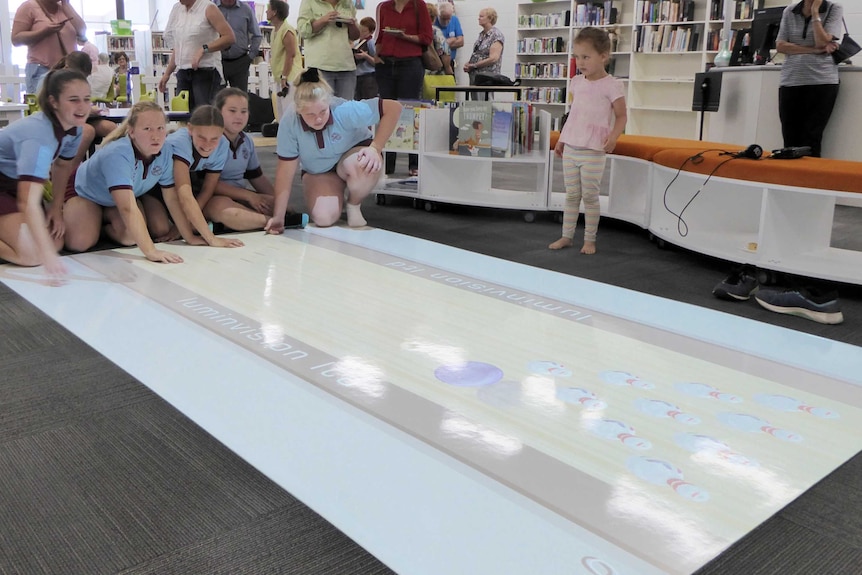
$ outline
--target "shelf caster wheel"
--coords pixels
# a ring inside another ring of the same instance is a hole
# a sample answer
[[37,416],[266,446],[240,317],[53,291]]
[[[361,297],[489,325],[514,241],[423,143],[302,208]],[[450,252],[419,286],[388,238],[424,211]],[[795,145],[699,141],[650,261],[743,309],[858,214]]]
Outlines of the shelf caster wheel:
[[554,219],[556,223],[562,223],[564,218],[563,213],[559,212],[555,214]]
[[424,207],[424,202],[418,198],[414,198],[412,202],[413,208],[418,209],[423,209]]
[[535,220],[536,216],[534,212],[525,212],[523,215],[524,221],[527,223],[533,223]]
[[376,197],[376,204],[379,205],[386,205],[386,195],[384,194],[377,194]]
[[762,285],[774,285],[780,283],[780,274],[772,270],[758,269],[756,274],[758,283]]
[[425,202],[424,208],[426,212],[432,213],[437,211],[437,207],[435,203],[428,201],[429,202]]
[[666,241],[661,238],[655,237],[655,241],[656,245],[659,249],[663,250],[668,248],[668,245]]

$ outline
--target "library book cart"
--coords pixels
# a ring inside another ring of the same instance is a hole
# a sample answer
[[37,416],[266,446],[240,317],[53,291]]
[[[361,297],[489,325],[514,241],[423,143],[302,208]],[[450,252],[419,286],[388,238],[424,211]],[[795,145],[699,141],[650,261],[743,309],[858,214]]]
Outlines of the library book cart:
[[[382,181],[375,192],[378,204],[385,204],[388,195],[414,198],[414,206],[430,212],[435,211],[438,203],[521,210],[527,223],[534,221],[536,212],[548,211],[548,195],[550,160],[549,156],[551,116],[546,110],[538,111],[538,135],[532,151],[507,157],[476,157],[449,154],[449,110],[442,108],[421,109],[419,125],[419,176],[413,181]],[[404,149],[386,151],[404,153]]]

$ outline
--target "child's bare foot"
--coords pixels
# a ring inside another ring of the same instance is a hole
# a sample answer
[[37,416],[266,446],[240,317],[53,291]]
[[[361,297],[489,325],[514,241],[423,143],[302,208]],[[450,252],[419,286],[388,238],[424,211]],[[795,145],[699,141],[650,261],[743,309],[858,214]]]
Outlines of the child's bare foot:
[[583,246],[580,252],[582,254],[591,255],[596,253],[596,241],[585,241]]
[[560,239],[550,244],[548,247],[553,250],[557,250],[573,246],[573,240],[565,237],[561,237]]

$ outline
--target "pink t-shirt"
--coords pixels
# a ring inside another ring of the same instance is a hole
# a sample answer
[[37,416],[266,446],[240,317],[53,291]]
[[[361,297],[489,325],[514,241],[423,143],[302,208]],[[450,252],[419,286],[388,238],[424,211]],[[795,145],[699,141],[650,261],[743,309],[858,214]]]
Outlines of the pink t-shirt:
[[595,81],[588,80],[582,75],[577,75],[570,80],[569,93],[573,96],[568,118],[561,132],[560,141],[572,147],[592,149],[602,151],[614,122],[613,102],[625,95],[622,81],[609,75]]
[[[60,44],[61,40],[66,53],[70,53],[76,50],[76,41],[78,33],[71,22],[66,22],[59,34],[51,34],[36,43],[28,47],[27,59],[28,63],[36,63],[50,68],[58,62],[65,54]],[[23,24],[24,29],[29,31],[40,30],[48,27],[54,22],[60,22],[68,18],[62,10],[52,16],[48,16],[36,0],[26,0],[17,10],[14,17],[14,21]]]

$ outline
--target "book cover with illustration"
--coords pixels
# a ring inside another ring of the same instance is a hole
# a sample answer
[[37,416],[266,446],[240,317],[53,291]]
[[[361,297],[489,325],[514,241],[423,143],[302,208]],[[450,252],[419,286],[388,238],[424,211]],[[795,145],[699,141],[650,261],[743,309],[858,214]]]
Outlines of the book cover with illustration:
[[510,103],[504,103],[492,103],[491,138],[491,157],[511,157],[513,150],[513,105]]
[[387,141],[385,147],[388,149],[397,149],[414,150],[414,125],[416,112],[414,107],[405,105],[402,108],[400,116],[393,132]]
[[493,111],[491,102],[466,101],[460,105],[459,130],[457,145],[458,154],[477,157],[491,157],[491,123]]

